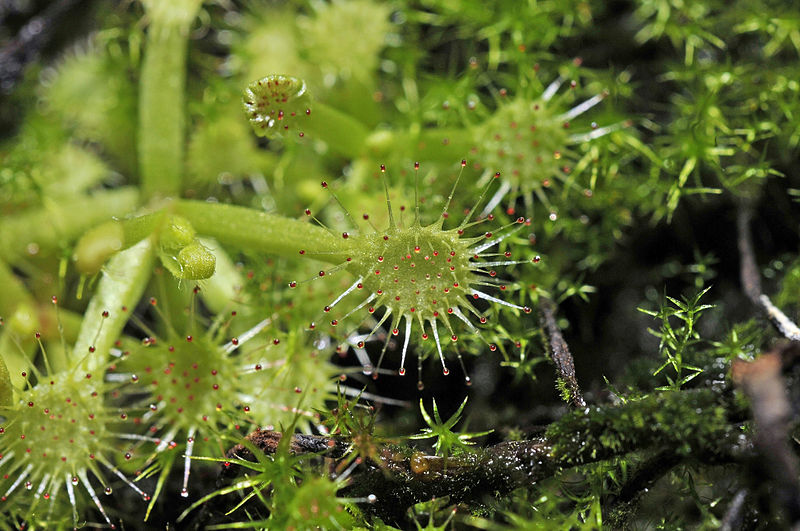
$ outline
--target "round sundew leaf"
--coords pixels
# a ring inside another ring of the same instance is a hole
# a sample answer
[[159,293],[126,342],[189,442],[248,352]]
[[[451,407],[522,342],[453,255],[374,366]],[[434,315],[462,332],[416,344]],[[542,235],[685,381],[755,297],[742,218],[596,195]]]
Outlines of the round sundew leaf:
[[309,117],[311,113],[309,105],[310,101],[304,81],[290,76],[280,75],[271,75],[248,84],[244,92],[243,101],[244,110],[256,135],[269,138],[282,138],[288,133],[302,133],[305,122]]

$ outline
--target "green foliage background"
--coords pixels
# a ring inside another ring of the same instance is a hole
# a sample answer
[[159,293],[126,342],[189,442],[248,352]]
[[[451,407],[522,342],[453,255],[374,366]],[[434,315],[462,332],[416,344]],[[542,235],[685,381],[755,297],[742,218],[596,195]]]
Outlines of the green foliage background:
[[[745,460],[731,455],[724,443],[752,433],[747,404],[727,376],[732,360],[756,358],[780,337],[741,293],[736,209],[754,208],[753,235],[765,292],[792,318],[798,314],[800,263],[797,258],[800,182],[800,15],[790,1],[648,1],[420,0],[92,2],[19,2],[0,7],[0,422],[1,527],[64,528],[91,523],[139,528],[191,525],[291,528],[717,528],[738,491],[749,489],[743,526],[753,528],[789,525]],[[507,493],[455,504],[446,497],[390,512],[358,489],[360,459],[378,459],[382,445],[399,445],[412,462],[424,452],[471,460],[492,444],[543,437],[552,444],[553,474]],[[384,232],[426,252],[426,230],[456,229],[463,213],[482,222],[446,239],[458,251],[498,237],[490,258],[466,260],[448,304],[465,317],[454,318],[435,302],[416,313],[387,295],[356,311],[355,277],[371,274]],[[337,435],[354,445],[331,474],[319,459],[290,455],[285,442],[274,455],[233,463],[247,478],[218,480],[226,452],[256,428]],[[538,315],[542,297],[554,301],[589,409],[568,411],[569,388],[554,371]],[[271,75],[291,76],[306,92],[283,103],[269,128],[243,93],[249,84]],[[666,463],[650,485],[629,493],[652,463]],[[403,376],[398,376],[406,330],[413,330]]]

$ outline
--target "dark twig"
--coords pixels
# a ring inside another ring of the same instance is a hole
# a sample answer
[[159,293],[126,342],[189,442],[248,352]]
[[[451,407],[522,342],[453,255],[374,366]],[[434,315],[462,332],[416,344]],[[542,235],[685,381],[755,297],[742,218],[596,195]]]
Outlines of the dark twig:
[[546,331],[553,362],[559,378],[569,393],[568,400],[569,405],[574,408],[585,407],[586,403],[582,395],[577,381],[573,359],[567,344],[562,335],[554,316],[555,310],[553,302],[546,298],[541,298],[539,303],[542,324]]
[[800,465],[789,444],[789,421],[791,410],[781,372],[783,363],[784,351],[800,349],[797,343],[792,343],[785,347],[779,348],[763,355],[751,362],[736,359],[731,369],[733,381],[740,385],[750,400],[755,426],[755,445],[761,456],[759,466],[763,466],[775,485],[777,498],[791,522],[796,523],[800,522]]
[[720,531],[733,531],[741,528],[743,517],[743,509],[748,493],[748,489],[740,489],[735,495],[728,508],[720,526]]
[[[302,434],[294,434],[291,439],[289,445],[290,452],[296,454],[306,454],[313,453],[335,458],[341,458],[346,454],[349,445],[345,442],[332,437]],[[279,432],[264,430],[260,430],[247,435],[246,440],[266,454],[274,454],[277,450],[283,435]],[[226,458],[235,458],[253,461],[255,457],[248,447],[243,444],[238,444],[226,452]]]
[[[618,406],[605,406],[570,412],[552,425],[543,436],[527,440],[505,442],[450,457],[427,455],[411,446],[373,440],[369,454],[360,454],[360,464],[350,475],[349,485],[340,491],[341,496],[355,498],[377,497],[377,503],[364,505],[363,510],[388,522],[402,522],[407,508],[417,503],[446,496],[451,504],[478,503],[521,487],[530,487],[543,479],[552,477],[559,471],[635,452],[653,450],[661,461],[648,464],[622,494],[627,499],[635,498],[634,490],[645,487],[677,463],[689,458],[708,464],[732,462],[742,457],[741,431],[737,419],[741,414],[727,393],[700,390],[655,395]],[[293,435],[287,448],[294,454],[325,457],[336,461],[355,449],[346,439],[315,435]],[[227,457],[256,461],[248,447],[256,447],[268,454],[276,453],[283,435],[277,432],[262,430],[247,436],[249,444],[237,445],[228,452]],[[221,481],[240,472],[239,467],[223,467]],[[728,419],[719,416],[720,406],[731,415]]]
[[612,528],[624,528],[626,523],[625,519],[633,509],[637,506],[641,499],[658,480],[682,462],[683,458],[671,451],[661,451],[641,464],[621,488],[618,494],[609,498],[605,504],[604,515],[608,513],[609,523]]
[[740,268],[741,283],[746,296],[762,311],[784,337],[794,341],[800,341],[800,328],[787,317],[780,309],[773,305],[771,301],[762,291],[760,278],[756,264],[750,228],[750,222],[752,218],[752,210],[749,205],[745,204],[739,207],[737,214],[738,247],[741,259]]

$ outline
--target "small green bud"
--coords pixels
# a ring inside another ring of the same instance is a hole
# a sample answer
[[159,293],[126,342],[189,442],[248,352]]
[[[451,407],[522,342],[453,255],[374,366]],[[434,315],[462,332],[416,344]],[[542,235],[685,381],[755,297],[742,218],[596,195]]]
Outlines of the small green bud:
[[177,260],[181,274],[178,276],[183,279],[192,280],[197,280],[209,278],[214,274],[216,265],[216,259],[213,253],[206,247],[198,242],[193,242],[185,247],[178,253]]
[[169,218],[168,222],[164,228],[160,238],[160,242],[162,249],[166,251],[173,250],[178,250],[194,242],[196,233],[188,220],[181,216],[174,215]]

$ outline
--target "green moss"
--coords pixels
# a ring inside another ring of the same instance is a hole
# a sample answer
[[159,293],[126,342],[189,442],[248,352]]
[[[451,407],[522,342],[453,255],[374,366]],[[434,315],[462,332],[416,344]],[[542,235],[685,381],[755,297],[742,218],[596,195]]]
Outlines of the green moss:
[[564,466],[575,466],[647,448],[671,448],[678,455],[686,457],[695,456],[709,462],[730,460],[741,442],[739,438],[742,433],[739,419],[745,415],[744,406],[709,389],[681,392],[662,392],[615,407],[592,407],[570,413],[552,426],[547,433],[547,438],[553,442],[552,454]]

